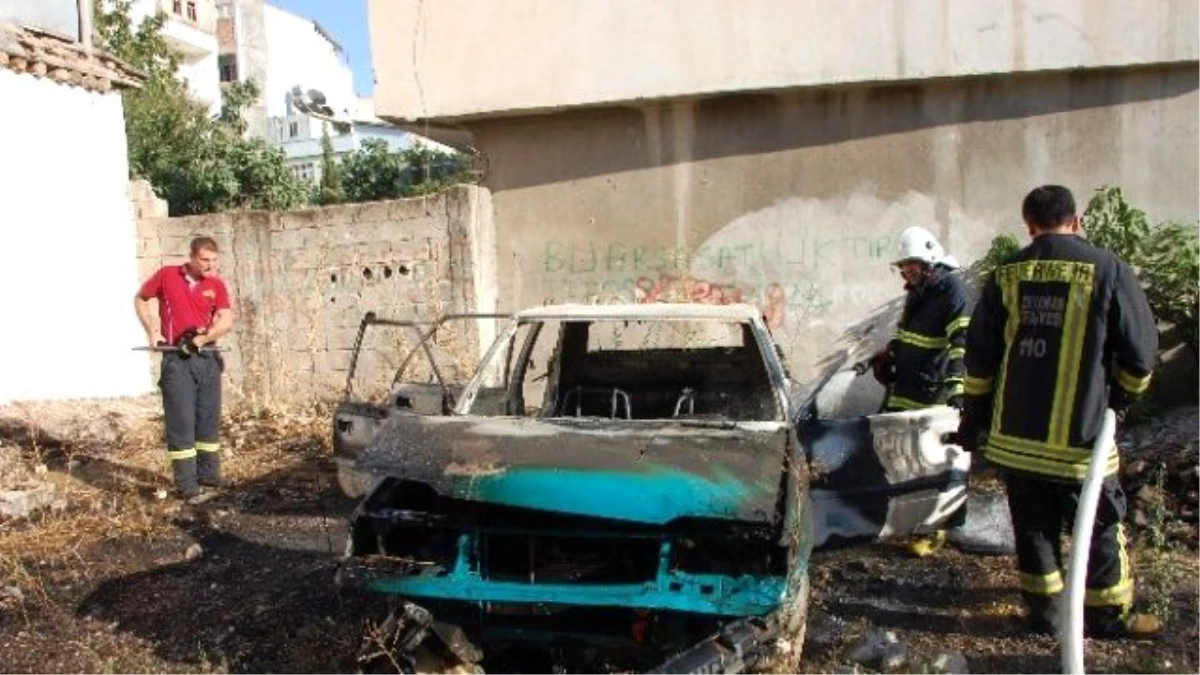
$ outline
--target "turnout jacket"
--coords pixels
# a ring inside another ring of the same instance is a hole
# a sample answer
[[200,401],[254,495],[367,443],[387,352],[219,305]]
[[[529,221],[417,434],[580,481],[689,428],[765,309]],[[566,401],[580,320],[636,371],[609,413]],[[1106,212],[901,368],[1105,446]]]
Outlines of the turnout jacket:
[[[996,465],[1045,478],[1082,481],[1107,406],[1123,410],[1148,388],[1157,350],[1157,332],[1149,304],[1131,268],[1120,259],[1072,234],[1040,235],[994,271],[983,290],[967,334],[964,425],[968,432],[988,429],[984,456]],[[1106,476],[1116,473],[1119,461],[1116,445],[1109,451]]]
[[894,378],[883,408],[890,411],[919,409],[942,403],[949,397],[962,395],[964,372],[963,360],[967,326],[970,320],[970,301],[964,282],[944,266],[935,266],[929,277],[921,285],[909,289],[896,334],[889,344],[894,370]]

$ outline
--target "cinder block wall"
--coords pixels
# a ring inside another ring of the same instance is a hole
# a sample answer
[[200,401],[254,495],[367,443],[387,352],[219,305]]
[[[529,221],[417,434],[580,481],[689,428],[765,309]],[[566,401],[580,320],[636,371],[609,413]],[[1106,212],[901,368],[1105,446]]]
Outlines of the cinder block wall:
[[[179,264],[186,259],[191,238],[201,235],[213,236],[221,247],[220,272],[228,286],[239,316],[233,335],[225,340],[227,402],[246,399],[255,404],[338,396],[345,385],[354,342],[364,312],[402,320],[429,320],[448,313],[495,310],[477,303],[475,268],[478,246],[469,239],[490,226],[490,209],[480,209],[479,187],[463,186],[431,197],[276,212],[247,211],[168,219],[164,203],[154,197],[147,184],[141,183],[131,190],[138,218],[139,268],[143,280],[164,264]],[[377,392],[391,380],[402,354],[415,343],[411,332],[381,329],[369,331],[355,379],[356,390]],[[467,333],[442,342],[438,364],[452,372],[472,366],[479,349],[477,338]]]

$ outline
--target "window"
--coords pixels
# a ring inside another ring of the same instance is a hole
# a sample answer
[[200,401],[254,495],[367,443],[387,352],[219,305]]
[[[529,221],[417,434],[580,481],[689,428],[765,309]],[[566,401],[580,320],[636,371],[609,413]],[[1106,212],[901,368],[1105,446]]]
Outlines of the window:
[[237,81],[237,58],[235,54],[227,54],[218,56],[219,76],[220,82],[233,82]]
[[299,133],[298,123],[294,121],[289,122],[289,138],[293,139],[297,137]]
[[173,0],[172,9],[173,13],[177,15],[183,15],[183,4],[182,0]]
[[197,6],[195,0],[188,0],[186,3],[186,15],[189,20],[194,22],[197,21]]

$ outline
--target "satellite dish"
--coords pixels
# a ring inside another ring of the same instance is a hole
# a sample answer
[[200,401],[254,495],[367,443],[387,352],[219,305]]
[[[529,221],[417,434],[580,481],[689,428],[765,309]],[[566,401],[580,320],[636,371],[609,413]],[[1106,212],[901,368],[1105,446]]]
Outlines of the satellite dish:
[[326,104],[326,97],[321,91],[314,89],[308,89],[308,98],[314,105],[321,106]]

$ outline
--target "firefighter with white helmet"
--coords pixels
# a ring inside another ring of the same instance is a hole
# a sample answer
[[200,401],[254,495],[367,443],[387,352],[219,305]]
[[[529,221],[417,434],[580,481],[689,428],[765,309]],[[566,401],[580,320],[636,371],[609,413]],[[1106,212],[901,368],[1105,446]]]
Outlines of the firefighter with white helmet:
[[[969,292],[964,282],[954,272],[959,266],[958,261],[946,252],[934,235],[924,228],[913,226],[901,232],[892,264],[900,271],[906,292],[904,308],[894,336],[885,348],[872,357],[871,364],[875,376],[888,390],[881,410],[885,412],[912,410],[945,404],[961,410],[965,369],[963,360],[971,307]],[[938,549],[944,540],[944,531],[910,544],[909,551],[920,556],[928,555]]]

